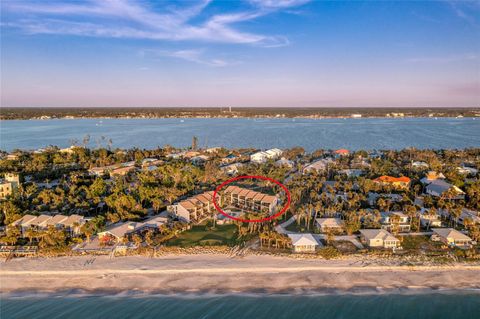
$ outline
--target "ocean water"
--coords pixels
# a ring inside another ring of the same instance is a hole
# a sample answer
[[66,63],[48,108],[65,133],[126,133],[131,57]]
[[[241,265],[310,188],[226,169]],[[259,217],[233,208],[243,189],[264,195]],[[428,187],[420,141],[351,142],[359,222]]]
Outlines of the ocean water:
[[303,296],[299,295],[285,296],[258,295],[254,296],[223,296],[169,297],[163,296],[141,297],[112,297],[98,296],[71,298],[65,297],[35,298],[24,297],[20,298],[7,298],[1,300],[0,316],[2,319],[25,318],[39,319],[68,318],[76,319],[93,318],[149,318],[174,319],[191,318],[214,319],[218,318],[241,319],[261,319],[265,318],[278,319],[322,318],[361,319],[369,318],[390,319],[433,318],[444,319],[480,319],[480,294],[469,292],[446,293],[412,294],[332,295]]
[[206,119],[199,118],[182,119],[101,119],[49,120],[22,120],[0,121],[0,149],[8,151],[15,149],[35,149],[51,145],[62,147],[68,147],[73,139],[81,141],[85,135],[90,134],[90,146],[107,145],[106,140],[113,139],[112,147],[128,148],[132,147],[147,148],[161,147],[168,144],[177,147],[185,147],[191,145],[192,137],[197,136],[201,147],[223,146],[229,148],[247,147],[264,148],[280,147],[285,148],[301,146],[310,151],[321,148],[330,149],[346,148],[351,150],[364,149],[399,149],[407,147],[428,148],[455,148],[480,147],[480,118],[408,118],[390,119],[386,118],[342,119]]

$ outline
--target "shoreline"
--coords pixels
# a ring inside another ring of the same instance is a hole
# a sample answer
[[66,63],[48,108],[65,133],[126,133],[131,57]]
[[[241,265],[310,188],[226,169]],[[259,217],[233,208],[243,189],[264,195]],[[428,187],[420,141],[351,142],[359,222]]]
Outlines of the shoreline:
[[258,119],[275,119],[279,120],[284,119],[320,120],[329,119],[351,119],[355,120],[370,119],[424,119],[430,119],[434,120],[439,119],[462,119],[471,118],[473,119],[480,118],[478,115],[466,115],[461,117],[455,116],[437,116],[433,117],[427,116],[401,116],[396,117],[380,116],[363,116],[358,118],[347,116],[321,116],[317,117],[307,116],[287,116],[283,117],[267,116],[239,116],[235,117],[227,116],[213,116],[209,117],[201,116],[196,117],[188,116],[151,117],[65,117],[43,118],[0,118],[0,121],[29,121],[33,120],[40,121],[63,120],[79,120],[83,119],[100,120],[116,120],[114,119],[123,120],[129,119],[136,120],[168,119],[231,119],[235,120],[240,119],[249,119],[253,120]]
[[0,265],[0,294],[6,296],[25,296],[67,294],[120,296],[127,295],[151,296],[156,295],[205,295],[244,294],[277,295],[292,294],[307,295],[311,294],[378,293],[411,293],[461,291],[480,292],[480,264],[459,264],[444,266],[409,266],[373,264],[367,265],[358,265],[359,259],[326,260],[296,259],[267,256],[249,256],[241,258],[234,258],[222,255],[170,255],[154,258],[136,256],[111,258],[104,256],[88,256],[22,259],[13,260]]
[[184,299],[236,297],[256,298],[271,297],[313,297],[336,296],[362,296],[393,295],[406,296],[429,295],[480,295],[480,288],[451,289],[443,288],[411,287],[386,289],[361,287],[360,288],[344,290],[338,289],[316,289],[288,291],[277,291],[273,292],[260,289],[249,291],[211,291],[207,290],[175,291],[156,290],[142,291],[134,289],[130,290],[117,290],[113,289],[109,290],[63,289],[65,290],[47,291],[17,290],[12,292],[0,292],[0,300],[11,299],[37,299],[60,298],[70,298],[74,299],[87,298],[136,298],[140,299],[145,298],[173,298]]

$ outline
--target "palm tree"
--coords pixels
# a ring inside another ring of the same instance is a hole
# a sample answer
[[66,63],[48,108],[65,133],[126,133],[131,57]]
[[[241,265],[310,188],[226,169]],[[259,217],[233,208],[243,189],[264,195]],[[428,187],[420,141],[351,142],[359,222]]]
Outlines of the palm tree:
[[33,243],[33,239],[37,237],[38,236],[38,232],[31,227],[29,227],[25,232],[25,238],[26,236],[29,240],[30,245],[31,244]]
[[452,218],[453,220],[455,229],[457,226],[458,218],[459,218],[462,212],[462,208],[460,207],[453,207],[453,208],[449,210],[451,220]]

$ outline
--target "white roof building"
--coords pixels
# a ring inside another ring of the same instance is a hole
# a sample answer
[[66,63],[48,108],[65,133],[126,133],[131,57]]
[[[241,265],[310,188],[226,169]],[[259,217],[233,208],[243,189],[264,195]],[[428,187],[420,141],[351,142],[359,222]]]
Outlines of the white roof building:
[[336,231],[340,231],[344,228],[344,223],[341,219],[337,218],[317,218],[316,220],[316,224],[319,229],[323,232],[330,230]]
[[326,170],[329,164],[333,163],[333,160],[329,158],[325,159],[321,159],[317,161],[311,163],[303,168],[303,173],[305,174],[312,171],[322,171]]
[[21,228],[22,234],[29,228],[33,226],[38,229],[45,229],[51,226],[58,228],[64,228],[72,234],[78,234],[79,230],[79,226],[85,223],[86,219],[82,215],[73,214],[69,216],[59,214],[55,215],[47,215],[43,214],[39,216],[26,215],[11,224],[11,225],[16,226]]
[[125,222],[117,223],[113,225],[108,229],[104,231],[99,233],[99,238],[107,236],[112,236],[118,241],[122,240],[126,235],[148,229],[157,229],[168,222],[168,218],[163,216],[157,216],[142,222]]
[[244,165],[241,163],[233,163],[219,168],[225,173],[229,175],[234,175],[238,174],[239,169]]
[[414,161],[416,162],[412,162],[412,164],[411,164],[413,168],[426,169],[430,166],[425,162],[421,161]]
[[294,164],[294,162],[285,158],[278,159],[275,163],[276,166],[283,166],[291,168],[293,168]]
[[314,252],[317,247],[322,245],[313,237],[313,235],[309,233],[304,233],[306,234],[288,234],[288,236],[292,241],[292,245],[295,253],[296,252]]
[[250,159],[252,162],[259,163],[263,163],[267,161],[269,159],[276,159],[282,155],[283,151],[277,148],[273,148],[275,149],[270,149],[266,151],[263,151],[255,153],[251,155],[250,154]]
[[475,168],[464,166],[460,166],[462,167],[457,167],[457,170],[460,174],[465,175],[476,175],[478,172],[479,171]]
[[15,226],[26,227],[30,226],[30,222],[37,218],[37,216],[26,214],[28,215],[25,215],[21,218],[13,222],[11,225]]

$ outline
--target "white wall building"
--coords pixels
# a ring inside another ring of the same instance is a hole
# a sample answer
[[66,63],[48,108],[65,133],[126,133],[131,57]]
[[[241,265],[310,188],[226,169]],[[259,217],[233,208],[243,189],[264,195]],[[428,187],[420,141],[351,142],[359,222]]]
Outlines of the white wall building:
[[263,151],[252,154],[250,157],[251,162],[258,163],[263,163],[267,161],[269,159],[275,159],[279,158],[282,155],[283,151],[277,148],[273,148],[266,151]]
[[395,237],[385,230],[383,229],[360,229],[361,237],[362,241],[368,245],[366,246],[372,247],[395,248],[400,247],[400,240]]
[[294,252],[300,253],[303,252],[315,252],[316,248],[320,246],[320,245],[316,239],[314,238],[312,234],[307,233],[305,234],[288,234],[288,237],[292,240],[292,244]]

